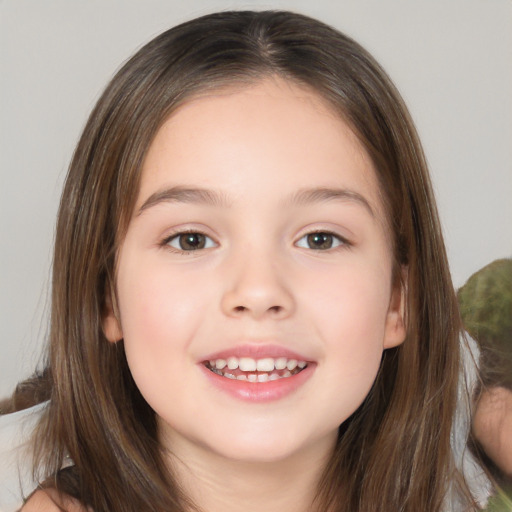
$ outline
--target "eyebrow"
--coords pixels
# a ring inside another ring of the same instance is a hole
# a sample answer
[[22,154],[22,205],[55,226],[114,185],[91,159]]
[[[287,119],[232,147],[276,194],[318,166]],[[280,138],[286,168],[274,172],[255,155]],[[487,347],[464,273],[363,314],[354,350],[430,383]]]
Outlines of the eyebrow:
[[375,218],[375,213],[369,201],[364,196],[357,192],[349,189],[320,187],[318,188],[310,188],[300,190],[292,195],[290,199],[290,204],[297,205],[307,205],[313,203],[333,201],[353,202],[362,206],[369,212],[371,216]]
[[162,203],[172,202],[181,203],[196,203],[217,206],[228,206],[228,201],[226,196],[218,192],[212,190],[200,188],[193,188],[180,186],[176,186],[155,192],[145,201],[139,209],[137,215],[140,215],[145,210]]
[[[141,214],[148,209],[162,203],[197,203],[220,207],[229,207],[230,202],[225,194],[210,189],[175,186],[166,189],[160,190],[150,195],[138,210],[137,216]],[[359,193],[349,189],[337,188],[317,187],[319,188],[312,188],[302,189],[294,193],[286,202],[290,205],[299,206],[308,205],[314,203],[333,201],[353,202],[362,206],[369,212],[372,217],[375,217],[375,213],[367,199]]]

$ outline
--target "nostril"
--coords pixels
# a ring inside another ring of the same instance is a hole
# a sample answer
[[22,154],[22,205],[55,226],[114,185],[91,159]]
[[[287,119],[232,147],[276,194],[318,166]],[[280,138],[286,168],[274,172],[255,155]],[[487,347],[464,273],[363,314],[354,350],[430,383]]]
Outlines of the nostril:
[[[267,311],[271,313],[279,313],[284,309],[282,306],[276,305],[268,308]],[[234,312],[238,313],[242,313],[250,310],[251,309],[245,306],[240,305],[233,308]]]

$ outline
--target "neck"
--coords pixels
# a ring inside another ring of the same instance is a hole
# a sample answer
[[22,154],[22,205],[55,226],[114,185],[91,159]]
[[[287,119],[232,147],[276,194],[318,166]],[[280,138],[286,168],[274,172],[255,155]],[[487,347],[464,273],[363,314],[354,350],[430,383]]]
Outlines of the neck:
[[331,441],[327,446],[315,446],[279,461],[251,462],[226,459],[217,454],[204,451],[196,447],[186,452],[186,459],[175,452],[172,461],[173,473],[185,492],[201,512],[274,512],[311,512],[319,481],[333,448]]

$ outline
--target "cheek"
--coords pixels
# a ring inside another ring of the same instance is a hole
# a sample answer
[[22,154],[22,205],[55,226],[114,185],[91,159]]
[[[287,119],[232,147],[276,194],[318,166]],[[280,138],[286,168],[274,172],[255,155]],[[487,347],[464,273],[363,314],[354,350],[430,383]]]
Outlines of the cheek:
[[344,397],[342,401],[338,402],[343,409],[341,417],[345,419],[345,410],[352,412],[362,402],[372,385],[378,370],[382,356],[390,289],[388,273],[373,268],[352,266],[347,266],[341,270],[330,273],[329,278],[317,279],[314,287],[310,289],[309,313],[325,346],[325,367],[326,371],[323,375],[325,389],[330,389]]
[[150,342],[150,334],[160,333],[166,337],[170,335],[181,339],[181,331],[188,332],[196,325],[190,319],[197,318],[197,309],[203,301],[208,300],[207,293],[209,287],[204,285],[204,280],[191,276],[186,272],[171,271],[164,263],[155,258],[143,262],[135,261],[126,263],[118,278],[119,305],[124,336],[128,337],[132,334],[137,334],[137,338],[144,337]]
[[153,385],[154,376],[160,376],[162,387],[167,386],[189,357],[188,348],[199,326],[198,310],[203,302],[209,298],[199,291],[207,289],[199,280],[191,280],[185,273],[169,272],[162,263],[151,261],[124,261],[118,276],[118,286],[119,306],[126,354],[132,375],[142,391]]
[[347,265],[339,268],[331,269],[323,274],[317,273],[314,279],[305,284],[308,291],[304,293],[310,314],[316,318],[315,324],[326,334],[327,340],[338,340],[341,345],[364,345],[370,348],[376,344],[382,347],[384,332],[390,297],[390,273],[380,267],[359,264]]

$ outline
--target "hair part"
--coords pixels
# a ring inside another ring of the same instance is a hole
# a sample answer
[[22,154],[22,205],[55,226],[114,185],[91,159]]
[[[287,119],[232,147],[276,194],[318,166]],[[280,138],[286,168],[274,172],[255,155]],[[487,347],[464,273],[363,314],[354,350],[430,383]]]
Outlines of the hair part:
[[[108,344],[101,325],[107,307],[115,307],[115,279],[116,255],[130,222],[139,187],[141,169],[148,149],[161,124],[187,100],[226,87],[245,87],[274,75],[304,86],[323,98],[352,129],[374,163],[390,228],[394,258],[394,276],[406,292],[408,335],[404,345],[385,351],[375,384],[363,404],[340,428],[338,445],[319,485],[316,506],[321,511],[362,510],[440,511],[453,471],[449,434],[456,401],[460,322],[426,163],[416,131],[401,97],[381,67],[357,43],[321,22],[290,12],[239,12],[216,13],[191,21],[163,33],[138,51],[118,72],[104,92],[90,116],[73,157],[60,204],[55,245],[51,323],[48,365],[52,377],[50,402],[39,428],[35,459],[43,468],[42,477],[57,475],[50,483],[72,493],[97,511],[181,510],[194,508],[167,472],[157,440],[155,414],[140,394],[130,374],[121,342]],[[74,487],[69,483],[69,470],[59,483],[59,471],[67,454],[74,460]]]

